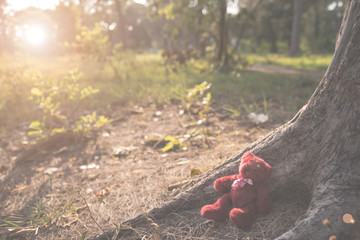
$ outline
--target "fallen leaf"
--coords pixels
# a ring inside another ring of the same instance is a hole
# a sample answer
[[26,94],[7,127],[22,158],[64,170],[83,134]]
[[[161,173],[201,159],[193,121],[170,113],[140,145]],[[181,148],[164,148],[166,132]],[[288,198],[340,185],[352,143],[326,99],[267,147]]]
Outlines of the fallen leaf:
[[56,172],[59,171],[59,168],[53,167],[51,168],[49,168],[44,171],[44,174],[51,175]]
[[99,174],[89,174],[88,177],[89,180],[95,180],[98,175]]
[[138,175],[139,174],[140,174],[144,171],[140,169],[136,169],[132,171],[134,172],[133,173]]
[[27,186],[23,184],[20,184],[16,185],[14,189],[13,188],[12,192],[20,192],[25,189],[27,188]]
[[100,193],[95,194],[95,198],[96,196],[97,198],[106,196],[110,194],[110,191],[108,187],[106,187],[106,188],[101,190]]
[[177,165],[184,165],[190,163],[190,160],[182,160],[184,161],[180,161],[175,164]]
[[99,169],[100,167],[100,166],[94,163],[93,164],[85,165],[81,165],[79,168],[82,170],[93,169],[96,168],[94,169]]
[[191,171],[190,175],[192,176],[190,177],[193,177],[200,174],[201,172],[201,170],[196,168],[192,168]]

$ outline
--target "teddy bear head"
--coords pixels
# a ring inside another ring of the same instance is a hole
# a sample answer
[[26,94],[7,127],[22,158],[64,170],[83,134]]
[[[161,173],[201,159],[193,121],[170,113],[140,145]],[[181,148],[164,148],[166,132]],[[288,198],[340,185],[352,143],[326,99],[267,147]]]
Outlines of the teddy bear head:
[[254,183],[258,183],[270,178],[272,171],[272,170],[271,166],[262,159],[256,156],[252,153],[251,152],[247,152],[243,155],[239,168],[239,172],[242,177],[251,179]]

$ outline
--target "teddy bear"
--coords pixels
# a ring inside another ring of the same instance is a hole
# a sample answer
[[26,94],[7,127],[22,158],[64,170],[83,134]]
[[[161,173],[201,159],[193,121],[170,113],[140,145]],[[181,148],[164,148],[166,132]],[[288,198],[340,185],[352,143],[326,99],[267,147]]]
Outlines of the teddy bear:
[[239,169],[239,174],[237,175],[226,176],[215,180],[214,185],[215,190],[222,194],[224,194],[213,204],[204,206],[201,210],[201,215],[205,218],[219,222],[225,221],[229,217],[235,226],[243,230],[249,229],[255,220],[257,213],[262,215],[270,213],[272,202],[268,190],[264,187],[263,182],[271,177],[272,170],[271,166],[262,159],[256,156],[251,152],[246,152],[242,157]]

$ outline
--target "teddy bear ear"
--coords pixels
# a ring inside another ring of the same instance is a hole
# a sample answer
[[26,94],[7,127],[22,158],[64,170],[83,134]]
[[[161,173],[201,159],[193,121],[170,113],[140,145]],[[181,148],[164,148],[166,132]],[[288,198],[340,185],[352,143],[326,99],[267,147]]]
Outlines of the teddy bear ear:
[[246,159],[252,158],[256,156],[251,152],[249,151],[245,153],[242,157],[243,160]]

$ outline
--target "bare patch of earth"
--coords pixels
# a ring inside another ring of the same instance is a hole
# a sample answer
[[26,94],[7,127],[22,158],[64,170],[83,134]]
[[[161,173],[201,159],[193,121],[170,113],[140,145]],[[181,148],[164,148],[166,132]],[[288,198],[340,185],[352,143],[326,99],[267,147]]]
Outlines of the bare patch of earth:
[[[113,229],[122,222],[139,214],[143,213],[168,201],[193,174],[202,173],[229,157],[233,156],[250,143],[260,138],[284,122],[286,114],[274,112],[269,121],[263,124],[257,125],[245,119],[241,120],[233,117],[220,108],[211,110],[204,121],[199,121],[198,115],[183,114],[181,106],[173,105],[158,109],[153,105],[143,107],[136,107],[124,110],[119,107],[112,110],[115,121],[96,134],[91,134],[85,138],[80,138],[70,134],[57,135],[42,143],[33,144],[27,140],[25,131],[16,131],[9,136],[0,139],[0,218],[0,239],[79,239],[85,231],[89,237],[108,229]],[[163,142],[149,143],[148,138],[164,137],[168,135],[184,140],[185,150],[162,152]]]
[[312,76],[315,78],[321,79],[324,74],[325,73],[321,71],[309,70],[296,69],[283,66],[270,65],[266,64],[257,63],[248,67],[247,70],[252,71],[267,73],[277,73],[295,75],[299,75]]

